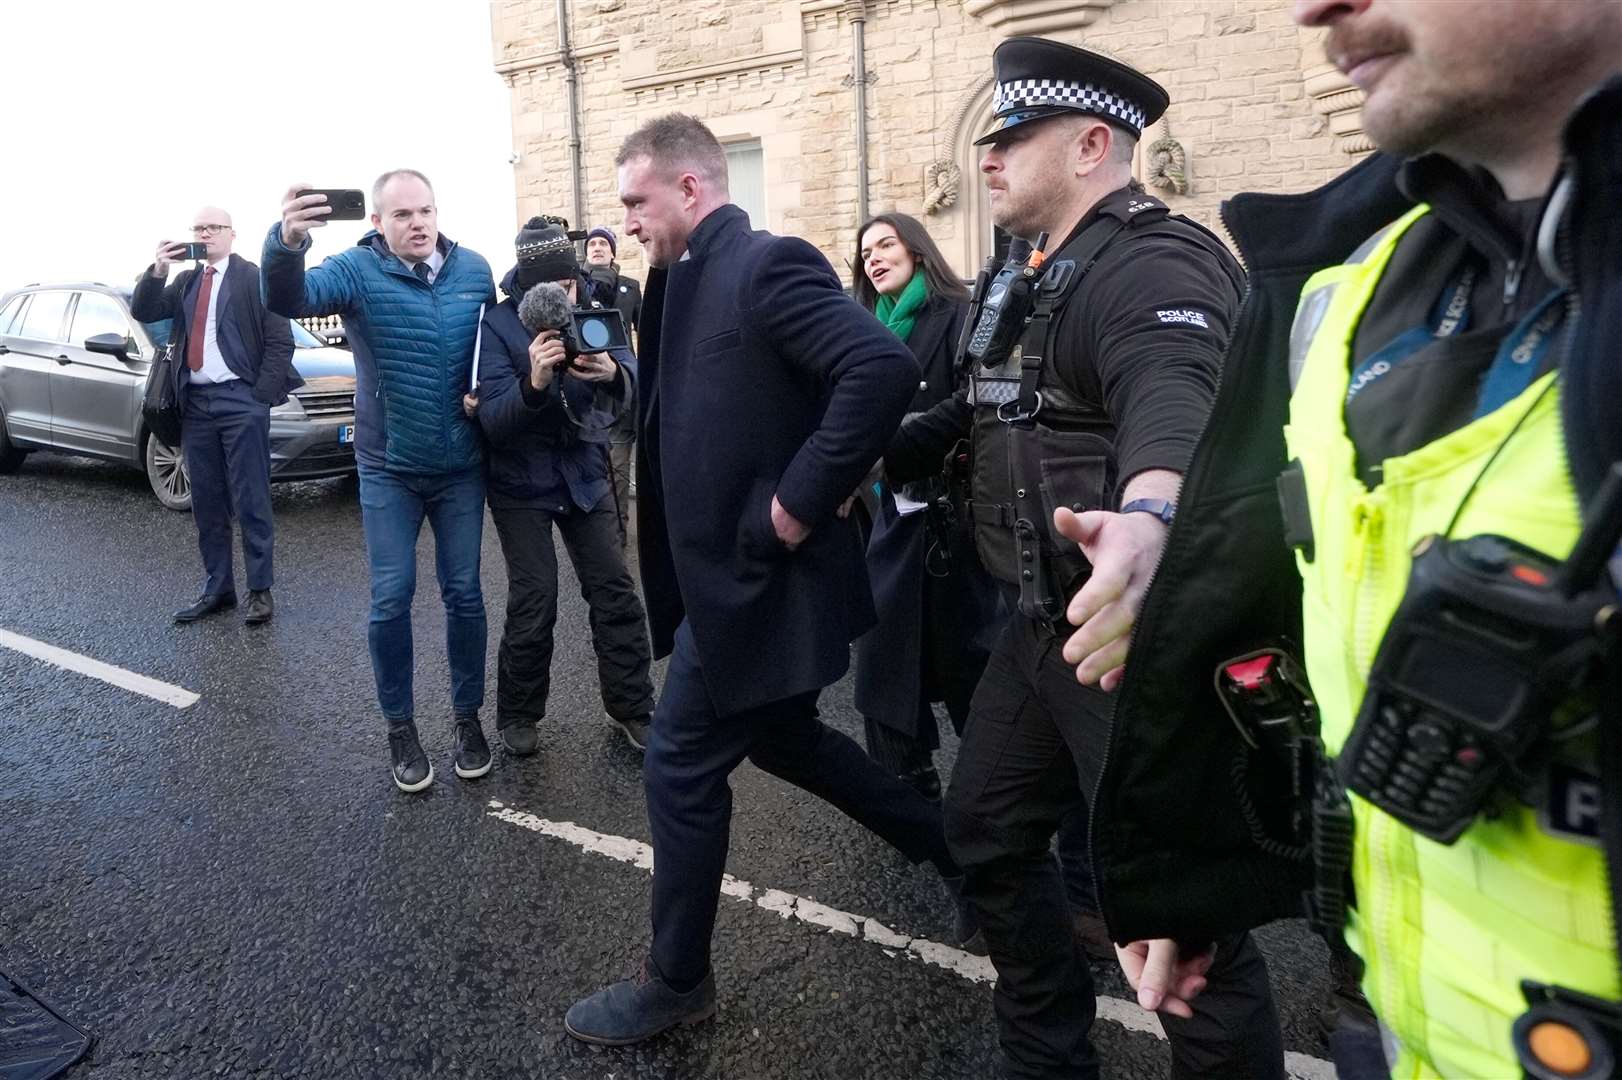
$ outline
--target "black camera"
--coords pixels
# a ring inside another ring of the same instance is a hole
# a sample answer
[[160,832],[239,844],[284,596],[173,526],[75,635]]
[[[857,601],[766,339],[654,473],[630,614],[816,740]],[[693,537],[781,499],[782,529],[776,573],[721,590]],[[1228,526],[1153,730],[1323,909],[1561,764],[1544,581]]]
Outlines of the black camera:
[[199,242],[187,242],[174,244],[174,248],[180,249],[180,253],[174,257],[174,261],[204,261],[208,258],[207,244]]
[[571,309],[569,321],[560,331],[567,355],[571,363],[580,354],[602,352],[617,348],[629,348],[629,340],[622,315],[617,309],[605,307],[584,307]]
[[1565,564],[1506,537],[1483,534],[1458,541],[1430,536],[1417,548],[1407,589],[1376,655],[1360,712],[1336,765],[1341,779],[1349,789],[1419,833],[1445,845],[1455,842],[1505,783],[1521,780],[1559,709],[1590,687],[1619,603],[1617,590],[1604,570],[1622,532],[1622,465],[1617,465],[1601,490],[1590,520]]
[[545,214],[536,216],[545,224],[555,226],[564,232],[567,239],[573,242],[585,241],[589,235],[589,230],[575,230],[570,228],[569,220],[565,217],[558,215]]
[[986,368],[997,368],[1006,358],[1023,331],[1033,309],[1040,270],[1045,257],[1043,250],[1049,234],[1041,233],[1034,247],[1020,246],[1012,251],[1004,266],[991,280],[979,307],[978,316],[966,347],[966,355]]

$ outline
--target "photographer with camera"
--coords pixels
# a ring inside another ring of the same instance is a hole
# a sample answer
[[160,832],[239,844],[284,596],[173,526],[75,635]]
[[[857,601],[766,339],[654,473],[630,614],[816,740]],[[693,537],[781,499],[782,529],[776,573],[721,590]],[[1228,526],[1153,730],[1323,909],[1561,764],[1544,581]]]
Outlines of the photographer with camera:
[[[1300,731],[1323,742],[1312,810],[1316,872],[1310,914],[1331,942],[1342,937],[1366,965],[1362,986],[1388,1034],[1387,1045],[1333,1046],[1341,1076],[1378,1074],[1406,1077],[1603,1077],[1617,1074],[1621,1012],[1616,931],[1622,846],[1622,717],[1614,586],[1601,572],[1615,545],[1616,510],[1603,479],[1622,456],[1621,396],[1622,226],[1615,195],[1622,186],[1622,7],[1610,0],[1297,1],[1297,22],[1327,31],[1326,54],[1365,94],[1362,123],[1381,153],[1315,193],[1238,196],[1223,210],[1255,283],[1206,435],[1189,471],[1183,502],[1189,509],[1168,546],[1133,649],[1149,651],[1116,723],[1184,724],[1220,674],[1236,722],[1289,720],[1277,702],[1295,697]],[[1288,656],[1253,652],[1282,640],[1302,643],[1308,690],[1289,674]]]
[[500,743],[517,756],[536,752],[536,723],[545,715],[557,611],[558,569],[552,529],[560,533],[587,602],[604,708],[635,749],[643,750],[655,699],[649,673],[651,654],[644,612],[621,548],[607,455],[610,426],[633,397],[636,363],[628,347],[571,355],[570,308],[587,296],[573,246],[564,231],[533,217],[517,236],[517,263],[500,282],[507,299],[484,312],[474,413],[489,442],[487,496],[508,569],[509,590],[497,672],[497,730]]

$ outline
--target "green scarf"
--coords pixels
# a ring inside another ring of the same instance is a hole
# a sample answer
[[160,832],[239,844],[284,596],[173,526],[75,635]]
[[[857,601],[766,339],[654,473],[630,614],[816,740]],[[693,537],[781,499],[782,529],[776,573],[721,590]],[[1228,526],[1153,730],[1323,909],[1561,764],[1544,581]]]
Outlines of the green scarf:
[[901,341],[906,341],[914,327],[917,315],[929,298],[924,273],[918,268],[907,285],[896,298],[884,294],[878,297],[875,314]]

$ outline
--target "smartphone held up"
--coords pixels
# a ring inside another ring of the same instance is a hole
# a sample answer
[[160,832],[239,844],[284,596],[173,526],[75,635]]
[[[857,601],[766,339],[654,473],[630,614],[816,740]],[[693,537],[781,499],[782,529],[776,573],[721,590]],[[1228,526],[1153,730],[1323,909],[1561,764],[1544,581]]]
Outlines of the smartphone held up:
[[325,196],[325,205],[332,207],[331,212],[322,219],[326,221],[365,220],[365,196],[363,191],[358,189],[301,189],[296,193],[300,197],[315,195]]

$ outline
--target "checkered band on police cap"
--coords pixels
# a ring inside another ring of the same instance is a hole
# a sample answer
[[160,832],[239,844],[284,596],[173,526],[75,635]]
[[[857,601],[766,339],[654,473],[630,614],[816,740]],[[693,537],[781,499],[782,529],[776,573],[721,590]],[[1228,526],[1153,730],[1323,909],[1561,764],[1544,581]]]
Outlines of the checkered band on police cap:
[[1103,115],[1115,120],[1141,134],[1148,122],[1145,109],[1106,87],[1095,84],[1045,78],[1017,79],[996,84],[994,111],[997,115],[1016,109],[1043,107],[1060,107],[1072,110]]

